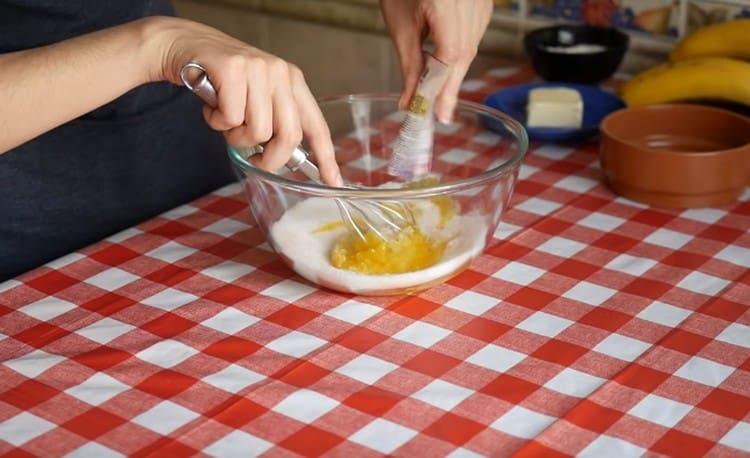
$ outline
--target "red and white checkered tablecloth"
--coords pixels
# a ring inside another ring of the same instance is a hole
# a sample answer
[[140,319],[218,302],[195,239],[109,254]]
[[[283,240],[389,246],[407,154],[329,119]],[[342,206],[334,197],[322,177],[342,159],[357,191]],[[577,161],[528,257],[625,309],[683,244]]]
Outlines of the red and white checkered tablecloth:
[[[293,274],[270,249],[252,222],[238,186],[232,185],[0,286],[0,452],[8,456],[178,456],[200,454],[219,456],[271,455],[396,456],[527,456],[748,455],[750,447],[750,191],[734,206],[678,212],[654,209],[617,197],[601,184],[595,142],[577,148],[535,144],[521,169],[512,204],[495,236],[497,241],[465,272],[441,286],[411,297],[371,298],[347,296],[316,288]],[[464,85],[466,97],[477,100],[500,86],[529,80],[528,71],[505,67]],[[486,134],[476,142],[493,142]]]

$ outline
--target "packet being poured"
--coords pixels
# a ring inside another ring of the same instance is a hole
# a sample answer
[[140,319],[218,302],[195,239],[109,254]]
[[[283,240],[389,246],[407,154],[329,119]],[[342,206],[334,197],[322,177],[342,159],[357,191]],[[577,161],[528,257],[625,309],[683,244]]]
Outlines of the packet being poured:
[[427,55],[424,71],[408,109],[406,118],[400,129],[399,136],[394,146],[388,169],[388,173],[403,180],[409,180],[427,174],[430,170],[432,156],[434,133],[434,102],[448,75],[448,66],[438,60],[431,55]]

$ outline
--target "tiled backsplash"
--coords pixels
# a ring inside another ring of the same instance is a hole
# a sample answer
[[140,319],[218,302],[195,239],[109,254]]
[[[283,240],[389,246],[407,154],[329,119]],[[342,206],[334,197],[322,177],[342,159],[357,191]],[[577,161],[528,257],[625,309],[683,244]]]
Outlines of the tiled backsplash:
[[530,19],[557,22],[561,21],[582,22],[594,25],[618,27],[632,32],[646,39],[650,38],[661,41],[671,41],[698,27],[720,21],[742,17],[750,17],[750,0],[562,0],[495,0],[497,14],[521,20]]

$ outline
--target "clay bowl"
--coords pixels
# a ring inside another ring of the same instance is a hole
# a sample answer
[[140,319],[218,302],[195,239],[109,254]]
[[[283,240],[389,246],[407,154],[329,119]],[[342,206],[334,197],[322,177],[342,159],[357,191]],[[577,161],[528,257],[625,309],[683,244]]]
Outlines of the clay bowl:
[[604,119],[601,126],[601,164],[605,179],[610,187],[618,194],[653,206],[671,208],[686,208],[720,206],[734,201],[750,183],[750,118],[723,109],[687,104],[670,104],[628,108],[613,113]]

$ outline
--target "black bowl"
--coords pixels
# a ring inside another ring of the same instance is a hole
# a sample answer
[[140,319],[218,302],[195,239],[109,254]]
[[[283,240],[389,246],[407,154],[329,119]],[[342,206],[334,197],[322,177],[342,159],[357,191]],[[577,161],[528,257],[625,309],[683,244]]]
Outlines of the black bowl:
[[[591,26],[559,25],[535,30],[526,34],[524,41],[525,48],[535,70],[545,80],[589,84],[597,84],[607,79],[614,74],[622,61],[628,47],[629,39],[628,35],[613,28],[604,28]],[[605,48],[599,52],[580,54],[574,54],[550,51],[546,47],[567,47],[577,44],[587,44],[600,45]]]

